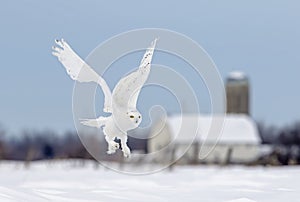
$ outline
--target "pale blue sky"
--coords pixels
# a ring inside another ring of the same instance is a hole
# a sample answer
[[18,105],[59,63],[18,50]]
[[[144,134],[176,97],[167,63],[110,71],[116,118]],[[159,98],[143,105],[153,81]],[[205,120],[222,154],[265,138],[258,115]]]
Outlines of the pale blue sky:
[[119,33],[133,29],[150,27],[170,29],[184,34],[196,41],[205,49],[215,62],[223,78],[232,70],[241,70],[247,73],[251,79],[252,89],[252,114],[255,119],[272,124],[284,125],[300,119],[300,94],[298,88],[300,84],[300,59],[299,55],[300,45],[300,3],[296,1],[235,1],[231,0],[225,1],[201,1],[174,3],[174,1],[163,1],[155,0],[146,2],[138,1],[101,1],[97,0],[63,1],[54,0],[50,1],[24,0],[23,1],[12,0],[1,2],[0,11],[0,55],[1,59],[0,84],[1,99],[0,106],[0,122],[8,129],[13,132],[25,129],[54,129],[61,132],[70,129],[74,129],[71,104],[72,98],[73,82],[68,77],[61,66],[51,54],[51,47],[55,38],[63,37],[68,40],[82,57],[86,57],[99,43]]

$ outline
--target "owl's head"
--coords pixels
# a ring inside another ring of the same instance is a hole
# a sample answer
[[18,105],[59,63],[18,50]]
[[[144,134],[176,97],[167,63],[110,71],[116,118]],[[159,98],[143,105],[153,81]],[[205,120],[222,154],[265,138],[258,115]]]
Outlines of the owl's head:
[[131,110],[127,112],[127,115],[131,123],[133,123],[133,125],[137,127],[141,122],[142,121],[142,117],[140,113],[136,110]]

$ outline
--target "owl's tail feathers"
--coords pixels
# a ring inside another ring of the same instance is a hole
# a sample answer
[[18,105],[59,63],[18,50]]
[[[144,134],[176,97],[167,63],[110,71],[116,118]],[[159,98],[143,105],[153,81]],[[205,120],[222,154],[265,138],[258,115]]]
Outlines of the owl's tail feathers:
[[104,117],[100,116],[99,118],[95,119],[82,119],[81,118],[80,123],[86,126],[95,127],[99,128],[105,125],[106,123],[107,117]]

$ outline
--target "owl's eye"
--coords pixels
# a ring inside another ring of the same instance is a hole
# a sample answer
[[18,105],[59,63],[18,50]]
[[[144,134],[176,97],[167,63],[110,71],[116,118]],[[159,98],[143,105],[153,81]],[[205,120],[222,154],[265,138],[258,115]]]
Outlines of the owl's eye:
[[134,116],[132,115],[130,115],[130,118],[134,118]]
[[141,118],[141,116],[138,117]]

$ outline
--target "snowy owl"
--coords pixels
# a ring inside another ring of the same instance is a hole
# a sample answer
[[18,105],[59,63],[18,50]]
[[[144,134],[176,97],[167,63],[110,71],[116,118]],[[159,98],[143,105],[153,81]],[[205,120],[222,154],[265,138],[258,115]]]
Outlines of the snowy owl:
[[147,79],[149,75],[151,67],[151,62],[157,39],[154,40],[146,51],[137,70],[131,73],[120,80],[115,87],[112,94],[105,80],[99,75],[74,52],[70,46],[65,40],[61,39],[62,40],[55,40],[56,46],[52,47],[53,51],[52,54],[58,58],[58,59],[63,65],[72,79],[81,82],[96,82],[102,88],[104,95],[104,106],[103,111],[112,115],[105,117],[101,116],[95,119],[87,119],[81,120],[81,124],[92,127],[102,128],[108,145],[108,149],[107,154],[114,154],[118,148],[119,150],[119,144],[114,141],[115,137],[121,140],[121,145],[124,156],[129,158],[130,154],[130,149],[127,144],[127,131],[138,127],[142,120],[142,116],[136,108],[138,98],[140,91]]

